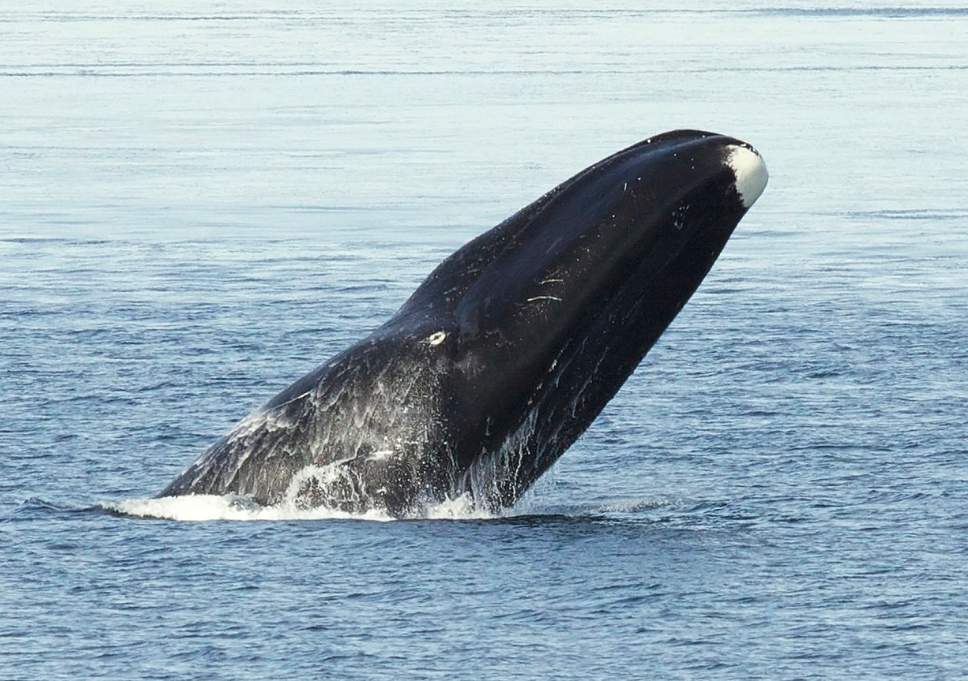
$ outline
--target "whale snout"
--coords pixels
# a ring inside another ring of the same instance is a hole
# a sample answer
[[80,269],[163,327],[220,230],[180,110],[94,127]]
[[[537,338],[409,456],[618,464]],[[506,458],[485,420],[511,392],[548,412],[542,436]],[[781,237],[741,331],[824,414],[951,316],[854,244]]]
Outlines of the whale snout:
[[745,209],[749,209],[763,192],[768,182],[769,175],[765,164],[759,153],[750,147],[738,145],[729,145],[726,151],[725,162],[731,169],[735,177],[735,187]]

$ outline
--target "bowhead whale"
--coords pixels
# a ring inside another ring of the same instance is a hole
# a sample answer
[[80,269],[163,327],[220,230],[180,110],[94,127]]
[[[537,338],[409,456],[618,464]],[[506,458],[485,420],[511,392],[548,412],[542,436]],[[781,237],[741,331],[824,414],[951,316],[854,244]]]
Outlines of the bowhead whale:
[[587,168],[446,258],[389,321],[285,389],[215,443],[159,495],[244,494],[265,505],[286,500],[305,507],[325,506],[350,511],[380,509],[398,516],[417,513],[424,504],[465,495],[487,510],[510,506],[548,469],[596,418],[701,283],[738,223],[766,186],[768,171],[752,146],[728,136],[684,129],[661,134],[624,149]]

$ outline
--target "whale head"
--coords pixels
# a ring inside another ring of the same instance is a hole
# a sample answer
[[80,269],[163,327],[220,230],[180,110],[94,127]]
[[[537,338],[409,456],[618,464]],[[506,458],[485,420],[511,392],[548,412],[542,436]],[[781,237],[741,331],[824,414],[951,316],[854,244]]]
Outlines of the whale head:
[[490,231],[464,246],[439,266],[386,326],[390,332],[402,329],[436,361],[448,415],[450,456],[465,473],[458,485],[498,506],[512,502],[585,430],[628,377],[703,280],[744,214],[763,192],[769,176],[760,154],[746,142],[718,134],[685,130],[662,134],[627,148],[582,171]]

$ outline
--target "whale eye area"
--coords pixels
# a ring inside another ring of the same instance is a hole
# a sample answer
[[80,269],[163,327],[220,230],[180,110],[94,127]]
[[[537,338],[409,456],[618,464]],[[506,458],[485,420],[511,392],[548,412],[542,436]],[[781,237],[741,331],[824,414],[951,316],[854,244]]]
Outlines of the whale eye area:
[[446,332],[442,331],[437,331],[426,338],[425,341],[427,344],[433,347],[437,346],[444,342],[447,336]]

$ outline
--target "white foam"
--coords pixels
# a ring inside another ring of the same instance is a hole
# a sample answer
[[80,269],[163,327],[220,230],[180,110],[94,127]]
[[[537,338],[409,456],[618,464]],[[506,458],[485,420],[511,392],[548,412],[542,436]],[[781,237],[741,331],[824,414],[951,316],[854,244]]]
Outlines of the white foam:
[[[137,517],[164,519],[187,522],[214,521],[300,521],[307,520],[348,519],[386,522],[398,519],[381,510],[372,510],[360,513],[352,513],[324,507],[302,508],[295,504],[286,502],[270,506],[263,506],[246,497],[231,495],[185,495],[172,497],[152,498],[134,498],[115,502],[102,501],[97,504],[106,510]],[[469,495],[462,495],[455,498],[428,505],[410,519],[482,520],[503,517],[476,507]]]
[[446,500],[429,506],[425,509],[425,518],[430,519],[471,520],[491,519],[503,516],[482,510],[475,505],[472,498],[466,493],[455,498]]
[[[381,510],[353,513],[322,507],[306,509],[289,502],[264,507],[248,497],[233,495],[185,495],[173,497],[128,499],[116,502],[102,501],[97,504],[104,509],[129,516],[172,520],[183,522],[226,521],[294,521],[349,520],[387,522],[399,519]],[[489,520],[549,513],[581,516],[588,514],[631,514],[678,505],[676,500],[663,497],[644,499],[619,499],[612,502],[573,507],[562,510],[536,503],[533,497],[534,490],[530,490],[513,508],[496,512],[485,510],[477,506],[469,494],[463,494],[454,498],[428,504],[415,514],[407,516],[407,520]]]
[[355,514],[327,508],[306,509],[287,503],[271,506],[263,506],[245,497],[210,495],[185,495],[173,497],[128,499],[117,502],[99,502],[98,505],[105,509],[132,516],[194,522],[220,520],[243,521],[275,521],[341,519],[354,519],[376,521],[389,521],[395,519],[382,511],[371,511]]
[[732,145],[726,157],[726,162],[733,171],[736,178],[735,185],[745,208],[749,209],[762,193],[768,182],[768,172],[765,164],[759,154],[745,147]]

